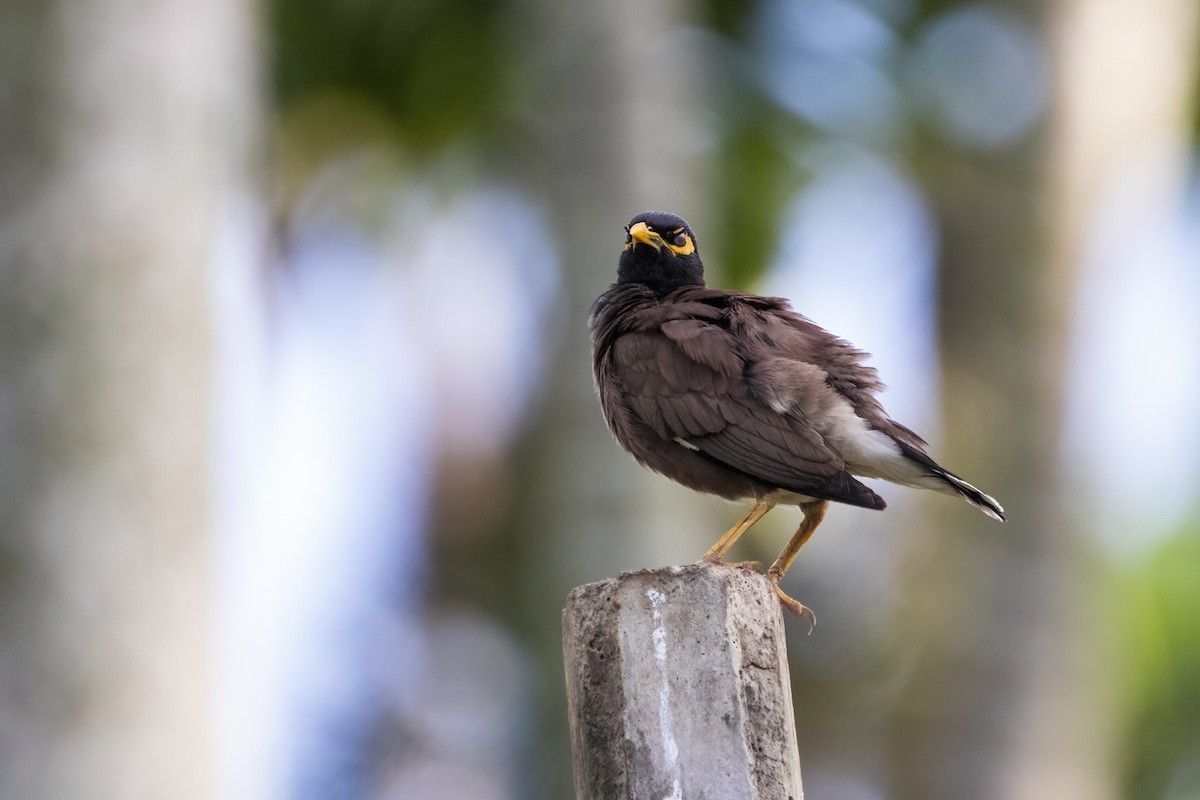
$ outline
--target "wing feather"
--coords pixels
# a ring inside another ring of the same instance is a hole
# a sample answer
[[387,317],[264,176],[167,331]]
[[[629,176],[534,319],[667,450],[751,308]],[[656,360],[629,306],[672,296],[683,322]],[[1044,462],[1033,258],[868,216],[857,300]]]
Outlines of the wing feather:
[[775,410],[746,377],[748,359],[740,339],[715,320],[680,315],[676,308],[677,317],[621,335],[613,344],[613,357],[608,367],[626,389],[628,405],[633,414],[664,439],[684,439],[711,459],[755,480],[797,493],[871,507],[882,507],[882,499],[848,474],[842,458],[804,417]]

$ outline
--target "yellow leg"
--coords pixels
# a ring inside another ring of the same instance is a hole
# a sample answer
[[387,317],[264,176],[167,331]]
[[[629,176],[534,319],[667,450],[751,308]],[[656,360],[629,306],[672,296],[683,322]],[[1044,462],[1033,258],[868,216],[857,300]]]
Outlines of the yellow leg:
[[721,564],[727,552],[744,533],[763,516],[774,507],[775,501],[765,498],[759,500],[736,524],[723,534],[713,546],[709,549],[698,563]]
[[786,594],[778,584],[792,563],[802,546],[806,543],[823,519],[828,507],[828,501],[816,501],[800,505],[804,517],[795,534],[766,573],[768,578],[773,584],[782,604],[795,616],[808,619],[810,626],[810,634],[815,625],[815,616],[811,610]]

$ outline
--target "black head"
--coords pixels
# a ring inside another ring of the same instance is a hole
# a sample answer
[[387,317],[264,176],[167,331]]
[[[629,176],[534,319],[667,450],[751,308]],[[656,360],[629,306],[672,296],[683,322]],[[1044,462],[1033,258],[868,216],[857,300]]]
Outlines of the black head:
[[647,212],[635,216],[626,227],[626,245],[619,262],[618,283],[637,283],[646,285],[659,294],[665,294],[676,288],[689,285],[704,286],[703,267],[693,232],[682,218],[665,212]]

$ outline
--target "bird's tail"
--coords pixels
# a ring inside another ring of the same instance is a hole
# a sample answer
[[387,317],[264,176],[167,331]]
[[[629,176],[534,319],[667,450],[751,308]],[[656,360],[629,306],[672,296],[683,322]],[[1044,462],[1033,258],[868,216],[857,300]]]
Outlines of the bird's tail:
[[952,490],[989,516],[999,521],[1005,521],[1006,517],[1003,507],[993,498],[952,473],[940,468],[935,472]]

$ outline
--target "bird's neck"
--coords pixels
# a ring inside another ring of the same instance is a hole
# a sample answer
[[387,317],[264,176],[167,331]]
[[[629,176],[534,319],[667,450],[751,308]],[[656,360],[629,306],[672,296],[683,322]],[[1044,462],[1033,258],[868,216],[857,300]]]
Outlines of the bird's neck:
[[677,289],[689,286],[694,287],[704,287],[705,283],[702,275],[696,276],[679,271],[658,269],[651,271],[633,268],[618,270],[617,286],[641,286],[647,288],[659,298]]

